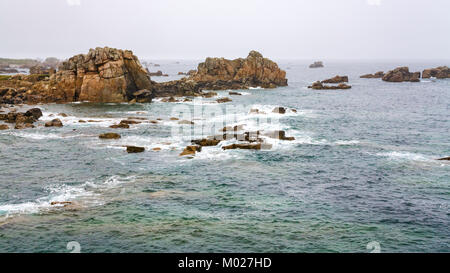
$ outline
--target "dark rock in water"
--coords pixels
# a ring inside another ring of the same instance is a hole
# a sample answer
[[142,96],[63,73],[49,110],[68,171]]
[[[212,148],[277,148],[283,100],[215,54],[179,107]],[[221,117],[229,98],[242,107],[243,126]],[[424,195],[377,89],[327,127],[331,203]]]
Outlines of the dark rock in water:
[[15,127],[13,128],[16,129],[20,129],[35,128],[35,126],[31,123],[16,123]]
[[57,205],[61,205],[66,206],[71,205],[74,203],[69,201],[65,201],[59,202],[60,201],[56,201],[49,203],[53,206]]
[[348,76],[340,76],[338,75],[334,77],[326,80],[323,80],[322,83],[339,83],[348,82]]
[[63,124],[60,119],[53,119],[53,120],[46,123],[45,122],[45,127],[63,127]]
[[392,82],[406,82],[404,81],[411,82],[420,82],[420,72],[412,72],[414,73],[409,72],[409,68],[407,67],[400,67],[386,73],[382,78],[383,81]]
[[119,134],[115,133],[106,133],[99,135],[99,138],[102,139],[119,139],[122,137]]
[[201,152],[202,148],[201,146],[191,145],[192,146],[187,146],[184,150],[180,155],[181,156],[189,155],[193,155],[197,152]]
[[351,87],[352,86],[342,83],[341,83],[337,85],[325,85],[323,84],[319,81],[318,81],[307,87],[316,90],[328,90],[345,89],[350,89]]
[[250,143],[246,144],[232,144],[227,146],[223,146],[222,148],[223,150],[238,149],[247,149],[256,150],[267,149],[271,149],[272,147],[272,145],[271,144],[261,143],[254,144]]
[[437,159],[441,161],[446,161],[450,160],[450,157],[445,157],[443,158]]
[[143,147],[131,146],[127,146],[127,150],[125,150],[129,153],[141,153],[145,151],[145,148]]
[[0,130],[8,130],[9,128],[9,126],[5,124],[0,124]]
[[384,76],[384,72],[382,71],[378,71],[380,72],[377,72],[373,74],[366,74],[359,77],[361,78],[382,78]]
[[435,77],[438,79],[441,79],[450,78],[450,68],[446,66],[441,66],[439,67],[438,67],[430,69],[425,69],[422,74],[422,78],[426,78]]
[[286,108],[282,107],[277,107],[275,108],[274,108],[272,112],[275,113],[281,114],[285,114],[286,112]]
[[141,124],[142,122],[131,120],[123,120],[119,123],[124,124],[130,125],[133,124]]
[[238,92],[229,92],[229,95],[234,95],[241,96],[242,94]]
[[193,140],[191,141],[192,143],[203,147],[204,146],[216,146],[222,141],[215,139],[200,139],[198,140]]
[[26,112],[25,113],[26,116],[30,116],[34,118],[36,120],[37,120],[41,117],[43,116],[41,109],[37,108],[33,108],[31,109],[30,109]]
[[324,67],[323,62],[321,61],[317,61],[315,62],[308,67],[310,68],[320,68]]
[[211,98],[218,95],[216,92],[209,91],[211,92],[207,92],[202,95],[202,97],[207,98]]
[[229,98],[227,97],[226,97],[222,98],[215,100],[219,103],[225,103],[233,101]]
[[134,93],[133,94],[135,101],[139,103],[147,103],[152,101],[153,95],[152,91],[145,89],[141,90],[140,90]]
[[148,72],[149,76],[169,76],[166,74],[162,74],[164,73],[160,70],[156,71],[158,72]]
[[69,116],[65,113],[59,113],[58,116],[64,117],[68,117]]

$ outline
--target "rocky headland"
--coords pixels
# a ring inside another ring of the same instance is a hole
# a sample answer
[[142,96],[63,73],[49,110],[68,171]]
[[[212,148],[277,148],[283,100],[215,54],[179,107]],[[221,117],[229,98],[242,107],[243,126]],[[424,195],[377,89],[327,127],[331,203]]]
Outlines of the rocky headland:
[[64,103],[80,101],[99,102],[151,102],[153,97],[172,96],[203,96],[203,90],[247,89],[253,87],[273,88],[287,85],[286,72],[280,69],[276,63],[264,57],[256,51],[251,51],[247,58],[229,60],[222,58],[207,58],[204,62],[199,64],[197,71],[190,71],[189,76],[175,81],[157,83],[151,80],[148,70],[143,67],[136,56],[131,51],[105,47],[90,50],[88,54],[77,55],[64,62],[59,66],[58,71],[45,71],[36,69],[36,74],[7,76],[0,79],[0,103],[9,104]]

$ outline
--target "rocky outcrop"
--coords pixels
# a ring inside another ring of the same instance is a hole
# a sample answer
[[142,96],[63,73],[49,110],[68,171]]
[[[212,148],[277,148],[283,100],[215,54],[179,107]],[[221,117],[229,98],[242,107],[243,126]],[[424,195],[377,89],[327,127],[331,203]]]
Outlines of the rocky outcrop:
[[328,90],[345,89],[350,89],[351,87],[352,86],[342,83],[341,83],[337,85],[324,85],[322,82],[318,81],[307,87],[316,90]]
[[434,77],[438,79],[441,79],[450,78],[450,68],[446,66],[440,66],[440,67],[428,69],[425,69],[422,74],[422,78],[429,78]]
[[407,67],[399,67],[386,73],[382,78],[383,81],[392,82],[420,82],[420,77],[421,73],[419,72],[412,72],[414,73],[409,72],[409,68]]
[[189,146],[188,146],[184,149],[182,153],[180,153],[180,156],[191,155],[195,155],[196,152],[201,152],[202,148],[201,146],[191,145]]
[[323,83],[342,83],[350,81],[348,80],[348,76],[340,76],[338,75],[334,77],[326,80],[320,81]]
[[384,72],[383,71],[379,71],[373,74],[366,74],[359,77],[361,78],[382,78],[384,76]]
[[42,117],[42,111],[38,108],[34,108],[29,110],[24,113],[14,112],[10,112],[6,114],[0,114],[0,120],[1,120],[7,123],[15,123],[15,129],[19,129],[34,128],[34,127],[33,123],[39,120],[40,117]]
[[223,58],[207,58],[204,62],[199,64],[196,73],[189,78],[199,84],[202,89],[216,90],[233,89],[241,89],[251,87],[256,87],[260,86],[266,88],[274,88],[278,86],[287,86],[286,72],[280,69],[276,63],[264,57],[258,51],[251,51],[245,59],[241,58],[232,60],[228,60]]
[[321,61],[317,61],[315,62],[308,67],[310,68],[320,68],[324,67],[323,62]]
[[[140,90],[149,90],[147,102],[151,100],[153,85],[146,71],[141,65],[136,56],[130,51],[105,47],[101,48],[91,49],[88,54],[84,54],[77,55],[62,63],[59,68],[59,71],[49,77],[42,75],[20,75],[14,76],[9,80],[1,81],[0,86],[0,103],[26,103],[49,102],[61,103],[79,101],[104,102],[127,102],[135,98],[135,93]],[[7,88],[8,96],[1,94]]]
[[56,73],[56,69],[50,67],[46,67],[41,65],[37,65],[32,67],[31,67],[29,71],[30,74],[47,75],[52,75]]
[[60,119],[53,119],[53,120],[46,123],[45,122],[45,127],[63,127],[63,124]]

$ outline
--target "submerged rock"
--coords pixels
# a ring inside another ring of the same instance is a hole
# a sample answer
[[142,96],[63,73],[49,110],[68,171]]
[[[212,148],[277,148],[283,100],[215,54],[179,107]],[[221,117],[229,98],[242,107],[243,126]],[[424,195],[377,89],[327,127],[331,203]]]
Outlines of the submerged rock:
[[238,92],[234,92],[233,91],[229,92],[229,95],[234,95],[241,96],[242,94]]
[[145,148],[143,147],[131,146],[127,146],[126,148],[127,153],[141,153],[145,151]]
[[386,73],[382,78],[383,81],[392,82],[406,82],[404,81],[411,82],[420,82],[420,77],[421,73],[419,72],[412,72],[414,73],[409,72],[409,68],[407,67],[399,67]]
[[119,139],[122,137],[119,134],[115,133],[106,133],[99,135],[99,138],[102,139]]
[[263,143],[251,144],[253,143],[245,143],[243,144],[232,144],[227,146],[223,146],[222,148],[223,150],[238,149],[249,149],[254,150],[269,149],[273,148],[271,144]]

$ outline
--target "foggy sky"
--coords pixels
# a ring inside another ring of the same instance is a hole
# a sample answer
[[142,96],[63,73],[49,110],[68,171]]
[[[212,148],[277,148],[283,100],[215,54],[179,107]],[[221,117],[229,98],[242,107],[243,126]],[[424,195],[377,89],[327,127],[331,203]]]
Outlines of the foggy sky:
[[254,49],[273,59],[430,59],[450,60],[450,1],[446,0],[278,0],[269,1],[255,0],[44,0],[0,0],[0,57],[14,58],[55,56],[63,59],[79,53],[86,53],[91,47],[106,46],[133,50],[138,57],[152,59],[202,59],[208,56],[233,58],[246,56],[250,50]]

